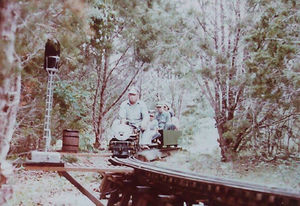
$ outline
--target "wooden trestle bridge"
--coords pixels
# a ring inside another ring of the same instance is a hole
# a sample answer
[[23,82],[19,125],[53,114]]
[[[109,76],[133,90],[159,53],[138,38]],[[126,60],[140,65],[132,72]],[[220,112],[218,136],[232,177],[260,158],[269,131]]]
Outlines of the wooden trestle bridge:
[[[74,163],[52,164],[46,163],[34,164],[26,163],[24,167],[28,170],[34,170],[55,171],[66,178],[94,203],[98,206],[104,205],[102,199],[107,199],[106,205],[118,205],[125,206],[129,205],[136,206],[178,206],[198,204],[213,206],[217,205],[238,206],[236,205],[257,206],[269,206],[273,205],[292,206],[300,206],[300,192],[292,192],[277,188],[273,188],[213,177],[202,176],[198,174],[179,171],[154,166],[151,162],[145,162],[135,158],[129,158],[125,159],[117,158],[112,158],[108,152],[101,154],[95,154],[97,161],[92,161],[89,157],[80,163]],[[91,172],[99,172],[103,177],[100,187],[100,197],[96,197],[72,177],[69,173],[70,171]],[[88,154],[72,154],[78,156],[84,156]]]

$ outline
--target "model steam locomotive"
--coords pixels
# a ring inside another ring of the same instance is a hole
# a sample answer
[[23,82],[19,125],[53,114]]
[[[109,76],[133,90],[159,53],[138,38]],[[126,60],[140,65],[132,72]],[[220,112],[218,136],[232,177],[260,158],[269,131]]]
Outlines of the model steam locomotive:
[[120,126],[114,136],[109,143],[109,148],[112,152],[113,156],[117,157],[126,158],[135,154],[141,150],[155,148],[159,148],[177,147],[178,141],[182,134],[182,132],[178,130],[159,130],[159,135],[156,135],[151,138],[151,144],[143,145],[140,144],[140,140],[142,135],[141,129],[131,124],[125,124]]

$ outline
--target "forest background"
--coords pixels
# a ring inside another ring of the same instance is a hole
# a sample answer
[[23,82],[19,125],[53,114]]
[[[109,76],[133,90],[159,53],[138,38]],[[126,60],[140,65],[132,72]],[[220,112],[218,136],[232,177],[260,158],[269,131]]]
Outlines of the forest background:
[[299,2],[292,0],[253,0],[177,1],[96,0],[82,1],[78,0],[14,1],[0,1],[0,48],[0,130],[1,184],[5,182],[6,156],[44,148],[43,127],[47,81],[47,74],[43,67],[45,44],[48,38],[55,38],[60,42],[61,48],[60,68],[56,78],[52,116],[52,146],[61,138],[63,129],[78,129],[80,133],[80,150],[85,151],[94,151],[100,148],[106,147],[109,136],[109,129],[118,112],[119,105],[127,96],[126,91],[134,85],[141,91],[140,97],[146,102],[149,109],[154,109],[157,101],[168,101],[179,120],[184,133],[181,143],[185,145],[192,144],[193,140],[199,138],[201,118],[213,118],[218,132],[218,140],[222,161],[232,161],[245,157],[259,161],[275,161],[279,159],[299,160],[300,156],[299,120],[300,112],[299,88],[300,84],[299,31]]

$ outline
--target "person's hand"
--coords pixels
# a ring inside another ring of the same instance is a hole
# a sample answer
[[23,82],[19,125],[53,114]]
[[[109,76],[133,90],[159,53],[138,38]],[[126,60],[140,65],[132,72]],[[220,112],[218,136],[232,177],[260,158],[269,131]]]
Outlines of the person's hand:
[[147,128],[147,122],[143,121],[142,120],[141,126],[140,126],[142,131],[145,131]]
[[141,131],[144,132],[146,129],[147,128],[141,127]]

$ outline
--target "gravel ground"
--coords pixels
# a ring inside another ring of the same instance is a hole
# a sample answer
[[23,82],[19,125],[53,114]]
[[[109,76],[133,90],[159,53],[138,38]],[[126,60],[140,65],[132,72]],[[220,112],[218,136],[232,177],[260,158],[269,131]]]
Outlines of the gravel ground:
[[[60,177],[57,173],[51,172],[28,171],[22,170],[18,170],[10,180],[10,184],[12,184],[14,192],[13,197],[5,206],[32,206],[41,205],[45,206],[49,205],[62,206],[92,206],[96,205],[92,202],[78,190],[67,180],[63,177]],[[79,173],[69,173],[73,176],[91,192],[97,197],[99,196],[99,188],[100,182],[99,177],[97,173]]]

